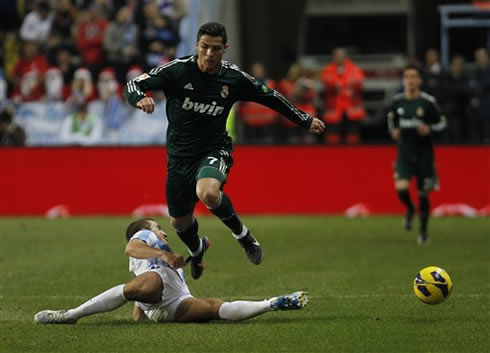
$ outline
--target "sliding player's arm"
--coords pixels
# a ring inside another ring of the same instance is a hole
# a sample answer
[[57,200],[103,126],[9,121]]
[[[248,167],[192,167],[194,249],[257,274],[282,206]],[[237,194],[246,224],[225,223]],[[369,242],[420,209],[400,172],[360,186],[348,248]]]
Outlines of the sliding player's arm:
[[144,240],[136,238],[132,238],[127,244],[125,250],[125,254],[131,257],[139,259],[147,259],[160,258],[172,267],[177,268],[183,267],[184,263],[184,258],[182,255],[173,253],[170,248],[164,249],[163,250],[149,246]]
[[278,112],[292,122],[307,129],[312,133],[319,134],[323,132],[325,127],[324,123],[318,119],[310,116],[306,113],[298,109],[281,94],[277,91],[270,88],[262,82],[249,75],[244,73],[245,78],[244,82],[245,91],[243,100],[253,101],[268,107]]

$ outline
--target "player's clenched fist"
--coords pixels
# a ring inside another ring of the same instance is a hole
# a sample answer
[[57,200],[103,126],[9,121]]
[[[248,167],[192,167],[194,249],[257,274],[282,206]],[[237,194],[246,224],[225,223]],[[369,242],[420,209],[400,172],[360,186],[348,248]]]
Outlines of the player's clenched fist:
[[149,114],[153,113],[155,107],[155,103],[152,97],[146,97],[137,102],[137,107],[145,112]]
[[311,133],[318,134],[322,134],[325,129],[325,123],[319,119],[317,118],[313,118],[313,120],[310,126],[309,130]]

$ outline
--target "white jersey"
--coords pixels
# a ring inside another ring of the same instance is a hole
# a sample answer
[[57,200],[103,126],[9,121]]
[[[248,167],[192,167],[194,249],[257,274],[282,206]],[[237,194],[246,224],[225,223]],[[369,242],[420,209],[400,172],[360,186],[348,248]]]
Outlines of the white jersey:
[[[172,269],[162,258],[144,259],[140,259],[129,257],[129,270],[137,276],[145,272],[151,271],[158,273],[161,277],[164,284],[161,303],[151,304],[136,302],[136,305],[141,308],[149,319],[156,322],[173,321],[178,306],[182,300],[191,297],[190,292],[186,284],[183,269]],[[133,235],[130,241],[137,239],[141,240],[150,247],[171,252],[173,251],[155,234],[149,230],[143,229]]]
[[[169,246],[162,241],[158,236],[151,231],[146,229],[143,229],[134,234],[129,241],[136,239],[143,241],[147,246],[158,249],[167,251],[172,252]],[[160,258],[146,259],[140,259],[129,257],[129,271],[134,273],[137,276],[149,270],[153,265],[169,266],[164,260]]]

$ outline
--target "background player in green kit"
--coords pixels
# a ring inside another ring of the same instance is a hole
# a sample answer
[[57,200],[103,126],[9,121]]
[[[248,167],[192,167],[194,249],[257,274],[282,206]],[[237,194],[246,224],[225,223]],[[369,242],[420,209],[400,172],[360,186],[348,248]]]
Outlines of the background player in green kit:
[[403,92],[395,96],[388,114],[388,127],[392,137],[397,142],[398,152],[397,159],[395,163],[395,187],[401,202],[406,206],[405,229],[411,230],[415,208],[411,200],[409,192],[409,184],[412,177],[416,177],[417,187],[419,198],[420,228],[418,239],[419,244],[427,244],[428,238],[427,227],[430,209],[428,192],[438,188],[438,181],[435,167],[432,132],[442,131],[446,125],[446,119],[441,113],[436,102],[435,98],[420,90],[422,80],[418,68],[414,66],[408,66],[403,71]]
[[323,122],[297,109],[278,92],[269,88],[262,82],[242,71],[236,66],[222,59],[228,46],[225,26],[212,22],[201,26],[197,35],[196,47],[197,55],[181,58],[155,68],[128,82],[123,93],[128,103],[148,113],[152,113],[154,109],[154,100],[143,93],[150,90],[163,89],[167,98],[167,114],[169,123],[167,133],[167,148],[168,158],[166,192],[171,222],[181,240],[186,244],[191,255],[191,275],[196,279],[203,275],[203,255],[209,244],[208,239],[198,237],[198,222],[192,215],[196,203],[199,199],[228,227],[245,251],[250,261],[255,264],[259,264],[263,258],[261,246],[239,219],[228,196],[222,191],[229,171],[233,164],[232,151],[232,142],[225,129],[226,119],[233,104],[239,100],[254,101],[274,109],[290,120],[316,134],[322,133],[325,127]]

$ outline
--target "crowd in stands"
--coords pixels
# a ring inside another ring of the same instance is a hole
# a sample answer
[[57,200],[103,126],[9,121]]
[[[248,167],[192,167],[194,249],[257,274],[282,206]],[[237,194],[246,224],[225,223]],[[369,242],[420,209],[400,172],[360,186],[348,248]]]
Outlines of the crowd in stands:
[[[0,69],[0,101],[8,100],[18,107],[31,103],[42,102],[63,107],[65,113],[59,129],[59,143],[80,145],[125,143],[120,134],[124,126],[136,126],[130,119],[131,111],[122,98],[122,87],[129,80],[154,67],[174,59],[179,41],[179,23],[188,11],[188,0],[40,0],[19,2],[5,12],[9,18],[6,25],[12,27],[3,35],[4,49],[2,56],[3,65]],[[356,144],[362,141],[361,126],[367,115],[363,105],[364,72],[349,58],[346,49],[336,48],[330,63],[319,70],[306,69],[299,63],[293,63],[282,79],[273,80],[268,77],[266,67],[258,61],[250,69],[250,73],[281,93],[300,109],[324,120],[327,126],[326,133],[320,137],[314,137],[266,107],[250,102],[243,102],[236,109],[236,137],[239,143],[266,144],[282,143],[295,144]],[[441,67],[437,50],[429,49],[420,67],[424,75],[424,90],[436,97],[449,122],[449,127],[440,140],[446,142],[490,142],[490,65],[486,48],[475,51],[475,69],[467,73],[463,56],[455,56],[448,68]],[[22,145],[26,143],[26,135],[19,132],[20,126],[15,121],[11,106],[2,108],[1,144]],[[158,92],[153,95],[157,102],[164,104],[165,97]]]

